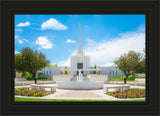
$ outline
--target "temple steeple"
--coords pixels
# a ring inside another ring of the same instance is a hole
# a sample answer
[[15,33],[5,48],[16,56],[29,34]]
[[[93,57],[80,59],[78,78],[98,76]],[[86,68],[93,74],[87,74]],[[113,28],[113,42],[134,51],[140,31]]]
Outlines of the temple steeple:
[[81,46],[81,24],[79,24],[79,46]]
[[83,54],[83,49],[81,43],[81,24],[79,24],[79,43],[78,50],[78,54]]

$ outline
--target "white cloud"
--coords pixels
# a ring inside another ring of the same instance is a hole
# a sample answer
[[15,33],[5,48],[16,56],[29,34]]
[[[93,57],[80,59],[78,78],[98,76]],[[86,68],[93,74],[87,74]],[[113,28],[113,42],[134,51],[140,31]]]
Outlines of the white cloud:
[[15,39],[19,38],[19,36],[15,35]]
[[19,41],[17,42],[21,44],[25,42],[29,43],[30,42],[26,39],[20,39],[19,36],[15,35],[15,40]]
[[15,51],[15,54],[19,54],[20,52],[19,51]]
[[97,42],[93,40],[89,39],[87,40],[87,44],[84,49],[85,53],[85,54],[90,56],[90,62],[93,67],[94,64],[101,65],[105,65],[112,64],[116,58],[123,54],[128,52],[129,50],[133,50],[137,52],[143,52],[143,48],[145,48],[145,34],[143,33],[134,33],[130,32],[132,33],[125,33],[121,34],[120,38],[113,39],[112,41],[101,42]]
[[75,43],[77,41],[68,39],[66,42],[69,43]]
[[18,40],[18,41],[21,45],[23,42],[22,40]]
[[[133,32],[122,33],[118,35],[121,37],[115,38],[106,38],[106,40],[111,40],[109,41],[96,41],[92,39],[87,39],[87,42],[85,46],[84,47],[84,51],[85,55],[91,56],[90,57],[90,66],[94,66],[95,64],[98,66],[109,66],[114,65],[114,60],[121,55],[128,52],[130,50],[134,50],[134,51],[142,53],[144,48],[145,48],[145,36],[144,29],[141,25],[141,27],[138,27],[137,31]],[[70,66],[70,60],[69,58],[67,59],[62,61],[58,63],[59,65],[64,66]],[[71,54],[71,55],[75,55],[75,51],[74,50]]]
[[63,60],[58,63],[58,67],[59,66],[65,67],[64,66],[70,67],[70,58],[66,59],[68,60]]
[[15,31],[19,31],[19,32],[24,30],[20,29],[15,29]]
[[57,30],[66,30],[67,28],[68,27],[64,25],[55,19],[54,18],[50,18],[50,19],[43,23],[42,22],[41,29],[44,30],[48,29]]
[[20,23],[15,26],[20,27],[29,26],[30,25],[30,21],[29,23],[28,21],[24,23]]
[[30,42],[26,39],[22,39],[26,42],[28,43]]
[[145,32],[145,26],[146,25],[142,24],[138,27],[138,31],[143,32]]
[[37,49],[41,49],[39,46]]
[[47,49],[52,48],[53,44],[51,41],[50,42],[46,36],[42,36],[44,37],[38,37],[37,41],[36,39],[36,44],[40,45],[40,48],[38,49],[42,48]]

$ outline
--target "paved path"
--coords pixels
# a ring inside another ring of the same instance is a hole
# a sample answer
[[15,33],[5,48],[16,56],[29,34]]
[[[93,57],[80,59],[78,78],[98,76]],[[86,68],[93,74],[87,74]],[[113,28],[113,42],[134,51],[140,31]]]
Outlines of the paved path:
[[42,98],[49,99],[101,99],[114,100],[119,99],[105,94],[104,94],[102,89],[98,90],[70,90],[60,89],[56,89],[56,92],[53,94],[46,96],[45,96]]

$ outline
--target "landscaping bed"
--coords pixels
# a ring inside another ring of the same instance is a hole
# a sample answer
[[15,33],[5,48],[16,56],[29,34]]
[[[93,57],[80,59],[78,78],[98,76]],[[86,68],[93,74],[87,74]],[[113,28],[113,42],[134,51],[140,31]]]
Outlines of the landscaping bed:
[[113,96],[120,99],[133,98],[141,98],[145,97],[145,89],[129,89],[131,90],[120,91],[112,92],[108,92],[107,95]]
[[31,88],[26,87],[22,87],[20,88],[15,88],[15,95],[26,96],[39,97],[41,97],[51,94],[51,92],[41,91],[35,90],[31,90]]
[[[122,78],[109,78],[106,80],[111,81],[124,81],[124,79]],[[133,81],[135,80],[131,80],[127,79],[127,81]]]
[[[53,81],[52,77],[51,79],[49,78],[48,78],[38,78],[37,81]],[[29,80],[24,80],[27,81],[34,81],[36,79],[27,79]]]

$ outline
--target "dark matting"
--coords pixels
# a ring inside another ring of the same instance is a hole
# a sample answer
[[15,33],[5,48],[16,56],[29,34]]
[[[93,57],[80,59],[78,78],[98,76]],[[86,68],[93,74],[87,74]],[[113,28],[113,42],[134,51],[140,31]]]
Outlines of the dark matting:
[[[71,0],[73,1],[65,0],[9,0],[3,0],[0,2],[1,8],[1,20],[0,25],[1,31],[0,36],[0,51],[1,55],[0,59],[0,66],[1,70],[0,75],[1,89],[0,93],[1,97],[1,115],[83,115],[81,114],[88,115],[144,115],[142,116],[151,115],[159,115],[159,96],[160,92],[159,86],[160,82],[159,77],[159,64],[160,66],[159,57],[160,48],[159,33],[159,12],[159,1],[157,0],[109,0],[86,0],[88,1],[80,0]],[[145,14],[146,18],[146,81],[146,102],[83,102],[14,102],[14,14]]]

